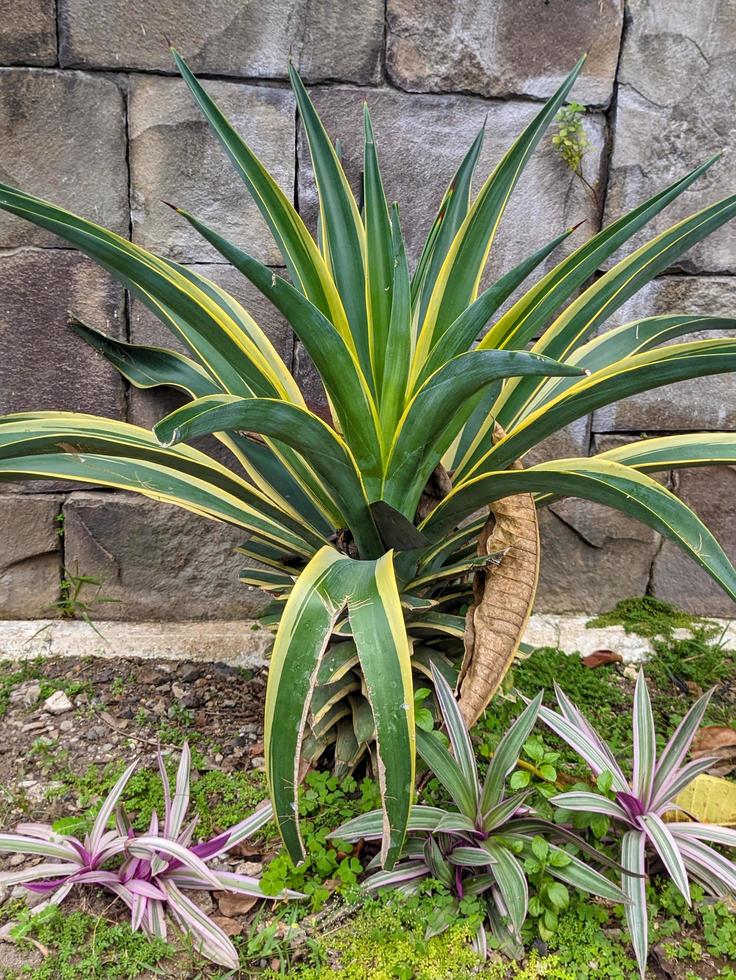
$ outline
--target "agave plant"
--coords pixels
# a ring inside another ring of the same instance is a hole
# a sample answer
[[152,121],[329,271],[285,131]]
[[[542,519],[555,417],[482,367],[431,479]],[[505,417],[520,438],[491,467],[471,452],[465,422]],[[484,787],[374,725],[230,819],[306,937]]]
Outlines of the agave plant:
[[[18,870],[0,873],[0,885],[23,884],[30,890],[50,897],[33,911],[37,912],[48,904],[60,904],[75,885],[100,885],[119,898],[130,908],[132,930],[142,929],[151,935],[167,938],[167,912],[203,955],[228,969],[239,969],[239,956],[228,936],[184,892],[190,890],[220,890],[272,900],[299,897],[297,892],[284,891],[276,895],[265,895],[257,878],[211,868],[206,863],[216,859],[264,826],[274,816],[270,805],[263,806],[234,827],[205,842],[192,845],[197,819],[185,824],[189,801],[191,755],[186,742],[182,750],[173,797],[161,753],[158,760],[165,800],[162,826],[154,810],[146,834],[136,835],[120,800],[137,765],[137,760],[124,771],[104,801],[91,829],[82,842],[74,836],[58,833],[49,825],[35,823],[19,823],[15,834],[0,834],[0,852],[53,859]],[[114,817],[115,829],[107,829]]]
[[[163,259],[79,216],[11,187],[0,185],[0,207],[52,231],[102,265],[137,295],[186,347],[190,355],[113,340],[78,322],[74,328],[136,387],[170,386],[186,393],[193,401],[160,422],[153,431],[89,414],[28,412],[0,418],[0,480],[62,478],[134,491],[244,530],[243,554],[260,564],[242,579],[274,594],[275,638],[265,710],[265,758],[272,801],[283,841],[296,860],[303,854],[296,807],[301,756],[313,761],[331,741],[339,764],[348,769],[370,748],[389,824],[383,858],[389,866],[400,853],[410,813],[415,751],[412,672],[428,674],[433,663],[460,687],[460,709],[471,724],[485,708],[514,655],[533,603],[539,559],[536,507],[565,494],[598,501],[639,519],[678,544],[734,598],[736,572],[710,533],[687,507],[647,472],[736,460],[736,436],[707,433],[637,442],[597,457],[557,460],[522,469],[519,460],[546,437],[598,407],[648,388],[736,368],[736,340],[719,338],[661,346],[691,331],[732,328],[734,320],[682,315],[651,317],[597,334],[599,327],[639,288],[736,213],[736,196],[717,202],[652,239],[584,288],[601,265],[714,163],[707,161],[573,250],[499,316],[501,306],[570,233],[563,233],[485,289],[480,286],[495,233],[524,166],[574,85],[582,60],[471,197],[471,182],[484,135],[479,133],[452,178],[415,270],[410,273],[396,205],[387,204],[370,117],[366,109],[362,207],[353,196],[339,158],[295,69],[289,74],[312,158],[320,204],[319,241],[315,241],[294,206],[175,52],[178,68],[268,224],[289,274],[284,279],[182,209],[178,212],[283,314],[315,363],[329,402],[328,419],[310,410],[295,380],[261,328],[238,302],[194,269]],[[232,451],[232,469],[184,443],[212,432]]]
[[697,700],[687,713],[658,758],[654,720],[644,674],[640,670],[636,685],[633,715],[633,776],[629,782],[611,749],[561,690],[555,688],[561,715],[545,707],[540,707],[540,716],[552,730],[578,753],[596,776],[609,772],[614,799],[590,792],[569,792],[553,797],[551,802],[568,810],[604,814],[624,830],[621,845],[621,864],[630,874],[622,876],[622,887],[631,902],[626,907],[627,922],[640,971],[644,978],[648,946],[648,923],[645,886],[648,855],[652,851],[687,902],[691,902],[689,878],[698,883],[710,894],[723,898],[736,896],[736,865],[709,844],[736,847],[736,830],[705,823],[662,819],[677,815],[676,797],[697,777],[717,761],[714,757],[704,757],[685,763],[685,758],[702,720],[712,693],[707,693]]
[[[446,885],[456,900],[442,911],[431,927],[435,934],[455,921],[462,898],[484,895],[487,916],[495,939],[507,951],[517,956],[521,950],[521,930],[529,908],[529,893],[524,861],[535,860],[543,850],[546,870],[553,879],[612,901],[627,902],[624,891],[573,854],[552,842],[556,839],[571,844],[607,862],[580,837],[541,817],[525,805],[532,790],[506,796],[506,779],[515,768],[521,749],[537,719],[542,700],[542,692],[522,712],[497,745],[484,780],[480,781],[468,729],[446,679],[433,667],[433,679],[442,719],[452,750],[452,755],[433,732],[417,730],[417,746],[421,757],[446,790],[457,810],[420,805],[413,806],[408,823],[409,835],[403,847],[400,860],[393,869],[377,871],[363,882],[369,891],[393,887],[410,894],[422,880],[431,877]],[[349,842],[381,839],[385,830],[382,810],[358,816],[337,829],[331,836]],[[479,924],[474,946],[484,955],[488,951],[485,924]]]

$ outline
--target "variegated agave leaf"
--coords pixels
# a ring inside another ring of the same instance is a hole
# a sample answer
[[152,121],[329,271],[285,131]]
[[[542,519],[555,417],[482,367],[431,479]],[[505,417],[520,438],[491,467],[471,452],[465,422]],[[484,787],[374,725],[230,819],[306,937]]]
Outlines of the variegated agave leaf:
[[[362,208],[357,204],[339,157],[296,70],[289,73],[312,162],[320,203],[320,234],[315,241],[292,202],[175,51],[174,60],[200,109],[259,209],[288,270],[283,278],[184,209],[175,210],[282,313],[314,363],[326,391],[328,411],[314,412],[266,333],[240,303],[196,269],[168,261],[86,219],[7,185],[0,185],[0,207],[60,236],[111,273],[158,317],[187,354],[119,341],[77,322],[74,329],[138,388],[174,387],[191,400],[156,426],[154,431],[88,414],[32,412],[0,418],[0,480],[63,479],[134,491],[242,529],[250,565],[242,579],[275,599],[264,621],[278,631],[266,709],[266,757],[275,817],[292,857],[302,855],[295,806],[296,783],[307,764],[328,750],[346,772],[370,749],[384,794],[387,865],[397,859],[410,820],[414,746],[412,673],[426,676],[433,663],[454,687],[460,669],[463,713],[471,722],[484,707],[514,654],[533,598],[538,554],[534,506],[566,494],[597,501],[633,516],[677,543],[735,598],[736,571],[694,513],[647,474],[655,469],[736,461],[735,442],[715,434],[656,439],[591,459],[560,460],[517,470],[514,463],[547,436],[597,408],[660,384],[735,370],[736,340],[708,339],[662,346],[692,327],[730,329],[735,321],[678,317],[590,337],[634,292],[736,213],[736,197],[714,203],[654,237],[591,283],[592,275],[716,161],[707,161],[573,249],[505,310],[499,309],[572,232],[567,228],[481,292],[483,273],[510,195],[551,121],[569,96],[583,62],[578,63],[472,196],[471,189],[483,138],[480,133],[457,168],[414,272],[409,269],[398,210],[387,202],[370,114],[365,110]],[[233,456],[227,467],[185,443],[212,433]],[[358,657],[344,671],[330,660],[330,644],[352,640]],[[352,727],[338,701],[353,698]],[[192,911],[182,906],[180,919],[191,922]],[[495,523],[483,532],[490,507]]]

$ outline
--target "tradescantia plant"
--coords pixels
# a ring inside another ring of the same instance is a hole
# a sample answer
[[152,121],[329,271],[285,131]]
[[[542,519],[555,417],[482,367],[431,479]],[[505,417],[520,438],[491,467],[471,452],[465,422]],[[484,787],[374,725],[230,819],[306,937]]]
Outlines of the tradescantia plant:
[[59,833],[47,824],[20,823],[13,834],[0,834],[0,852],[52,859],[17,870],[0,873],[0,885],[24,884],[29,890],[50,897],[34,909],[34,915],[49,904],[60,904],[75,886],[101,886],[123,901],[131,911],[131,928],[166,939],[168,915],[192,941],[202,955],[232,970],[239,970],[239,957],[229,937],[184,892],[215,890],[273,900],[300,897],[299,893],[287,890],[275,895],[264,894],[258,878],[209,867],[207,863],[221,856],[269,822],[273,816],[270,805],[262,807],[235,826],[206,842],[192,844],[198,818],[185,823],[189,802],[191,756],[187,742],[182,749],[173,796],[161,753],[158,762],[164,795],[163,823],[153,811],[147,833],[136,834],[120,801],[137,764],[136,760],[124,771],[104,801],[89,832],[82,841],[71,835]]
[[[469,733],[446,679],[433,668],[435,690],[452,755],[433,732],[417,730],[417,746],[421,757],[446,790],[457,810],[421,805],[413,806],[408,823],[409,835],[403,847],[400,862],[391,870],[378,870],[363,882],[368,891],[392,888],[411,894],[424,879],[434,877],[452,893],[455,902],[441,910],[431,929],[436,934],[456,920],[462,899],[483,896],[485,914],[497,944],[511,955],[521,955],[521,929],[530,907],[527,869],[543,860],[547,874],[559,884],[567,884],[609,900],[624,903],[628,900],[621,889],[576,856],[554,843],[554,839],[574,845],[603,861],[608,861],[577,835],[535,814],[525,803],[532,790],[506,796],[506,778],[515,767],[523,745],[537,719],[542,701],[542,692],[526,708],[502,738],[493,755],[484,780],[480,781]],[[357,817],[335,830],[331,837],[349,842],[380,839],[384,831],[382,811],[378,810]],[[475,948],[484,955],[488,952],[485,922],[480,922],[474,941]],[[555,883],[544,883],[542,897],[555,896]]]
[[648,853],[653,852],[689,905],[691,901],[689,879],[697,882],[708,893],[721,898],[736,897],[736,864],[710,845],[736,848],[736,830],[712,824],[667,819],[680,811],[674,800],[696,777],[712,766],[716,758],[704,757],[685,763],[685,757],[701,723],[712,693],[705,694],[693,704],[661,753],[657,757],[655,725],[643,669],[637,678],[633,715],[633,776],[629,782],[611,749],[561,690],[555,688],[561,715],[543,706],[539,711],[541,719],[577,752],[595,775],[609,774],[614,799],[588,792],[569,792],[553,797],[551,802],[568,810],[604,814],[624,831],[621,843],[621,865],[629,874],[622,874],[622,888],[630,900],[626,908],[627,921],[641,975],[645,973],[648,944],[648,923],[645,886]]
[[[135,386],[178,388],[193,401],[160,422],[154,431],[86,414],[28,412],[0,418],[0,480],[60,478],[131,490],[243,529],[243,553],[260,564],[242,579],[273,593],[276,634],[266,699],[264,747],[272,803],[284,842],[296,860],[303,854],[295,802],[302,768],[332,743],[339,766],[349,769],[369,749],[381,787],[387,823],[383,860],[391,866],[401,851],[411,809],[415,750],[412,673],[429,675],[432,663],[459,687],[461,713],[472,724],[485,707],[514,656],[533,601],[540,557],[535,507],[561,496],[578,496],[615,507],[673,539],[734,598],[736,572],[711,534],[688,508],[647,474],[652,471],[736,460],[735,435],[686,435],[635,443],[595,457],[557,460],[522,469],[518,461],[546,437],[604,404],[673,381],[731,371],[736,367],[736,340],[719,338],[661,346],[691,331],[733,328],[735,320],[682,314],[647,318],[597,334],[599,327],[639,288],[736,213],[736,196],[715,203],[662,232],[585,287],[604,262],[713,164],[710,159],[583,243],[498,316],[500,307],[568,234],[567,230],[484,290],[480,285],[498,225],[524,166],[571,90],[582,60],[471,198],[471,182],[484,134],[474,140],[448,188],[415,270],[409,272],[397,207],[386,202],[369,113],[366,109],[362,207],[354,200],[339,159],[294,68],[290,76],[313,163],[320,204],[319,241],[315,241],[292,204],[175,52],[183,77],[268,224],[289,273],[284,279],[184,210],[178,212],[265,295],[290,323],[321,375],[330,408],[328,419],[310,410],[294,378],[254,319],[226,292],[191,269],[157,256],[93,223],[12,187],[0,185],[0,207],[58,234],[107,269],[141,299],[186,347],[190,355],[112,340],[80,322],[74,328]],[[233,468],[222,465],[185,442],[212,432],[233,452]]]

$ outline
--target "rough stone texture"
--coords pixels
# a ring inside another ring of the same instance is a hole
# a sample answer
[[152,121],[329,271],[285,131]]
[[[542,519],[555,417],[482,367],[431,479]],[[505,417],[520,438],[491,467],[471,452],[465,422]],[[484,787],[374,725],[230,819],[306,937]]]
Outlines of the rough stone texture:
[[573,93],[577,99],[587,104],[604,105],[610,100],[616,67],[623,15],[623,0],[567,0],[545,4],[537,0],[480,0],[474,3],[448,3],[443,0],[388,0],[387,66],[391,79],[400,87],[413,91],[450,92],[466,91],[488,96],[526,95],[541,98],[551,96],[584,51],[588,53],[587,63]]
[[645,593],[649,580],[649,571],[657,549],[659,536],[636,521],[600,505],[575,499],[565,499],[540,512],[541,553],[542,557],[539,586],[535,608],[540,612],[596,612],[608,610],[621,598]]
[[9,65],[53,65],[56,60],[56,13],[54,0],[0,0],[0,22],[3,26],[0,35],[0,64]]
[[124,411],[123,385],[117,372],[68,328],[69,312],[113,337],[125,337],[122,289],[87,258],[71,250],[23,249],[0,257],[0,414],[30,410],[50,410],[79,411],[121,418]]
[[48,614],[50,605],[58,599],[61,573],[61,559],[58,517],[61,511],[62,497],[49,495],[41,496],[0,496],[0,618],[26,619]]
[[[672,542],[664,541],[653,565],[652,590],[657,596],[694,613],[732,618],[734,614],[734,603],[695,562],[691,560]],[[736,561],[736,467],[709,467],[678,471],[675,475],[675,491],[698,515],[715,536],[732,562]]]
[[205,4],[186,0],[151,4],[148,0],[60,0],[60,56],[62,65],[173,71],[168,45],[174,44],[189,61],[194,71],[243,77],[285,78],[289,57],[308,80],[341,79],[365,84],[378,81],[384,25],[384,0],[363,0],[355,5],[338,0],[217,0]]
[[268,602],[263,593],[238,583],[238,572],[246,562],[231,550],[241,543],[244,535],[238,529],[202,518],[181,509],[125,494],[73,493],[65,503],[65,558],[67,566],[102,580],[101,594],[121,601],[98,607],[98,618],[182,620],[186,619],[249,618],[261,611]]
[[[629,22],[625,31],[615,123],[615,137],[606,207],[606,219],[616,218],[721,149],[732,149],[736,140],[736,118],[732,110],[736,91],[736,74],[733,69],[736,52],[736,5],[730,0],[694,4],[688,0],[628,0],[627,9]],[[729,154],[650,224],[633,243],[640,244],[651,234],[664,230],[676,221],[733,192],[733,154]],[[736,271],[736,229],[733,222],[690,250],[678,264],[689,271]]]
[[[477,167],[477,188],[536,112],[538,107],[519,102],[489,104],[476,98],[408,95],[387,90],[375,91],[350,88],[316,88],[312,97],[331,137],[341,140],[344,166],[355,191],[359,187],[363,149],[361,104],[365,99],[370,106],[388,200],[398,200],[409,256],[416,260],[446,188],[463,155],[485,122],[487,135]],[[568,226],[587,218],[587,224],[566,244],[568,252],[596,227],[598,206],[584,184],[566,168],[547,141],[538,148],[510,201],[490,259],[493,276],[501,275]],[[317,204],[308,149],[300,126],[299,143],[299,207],[313,228],[316,224]],[[591,115],[585,122],[592,149],[585,159],[585,176],[594,187],[598,187],[605,126],[601,116]],[[565,253],[565,245],[556,254],[556,260]]]
[[[129,114],[132,225],[134,241],[178,261],[225,260],[183,219],[166,205],[167,201],[184,208],[262,261],[277,264],[282,260],[265,223],[183,81],[156,77],[135,77],[131,83]],[[208,82],[207,89],[290,198],[294,190],[294,99],[286,89],[246,86],[229,82]]]
[[[74,72],[17,68],[0,70],[0,180],[38,195],[124,235],[129,231],[124,99],[116,83],[107,78]],[[0,213],[0,247],[39,245],[59,247],[60,239],[49,231],[39,228],[8,214]]]
[[[593,415],[593,430],[597,432],[615,431],[720,430],[736,428],[736,375],[727,374],[681,382],[634,396],[600,409]],[[619,310],[606,326],[629,322],[639,317],[668,313],[705,314],[733,317],[736,312],[736,279],[727,277],[690,277],[666,276],[651,282]],[[681,338],[672,343],[722,335],[717,332],[695,334]]]

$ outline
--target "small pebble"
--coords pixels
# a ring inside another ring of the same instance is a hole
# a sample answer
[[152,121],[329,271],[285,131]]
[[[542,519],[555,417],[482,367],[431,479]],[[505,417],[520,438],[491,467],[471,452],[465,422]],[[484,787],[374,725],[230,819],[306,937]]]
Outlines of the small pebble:
[[49,696],[44,703],[43,710],[52,715],[60,715],[72,710],[73,706],[72,702],[64,691],[58,690]]

